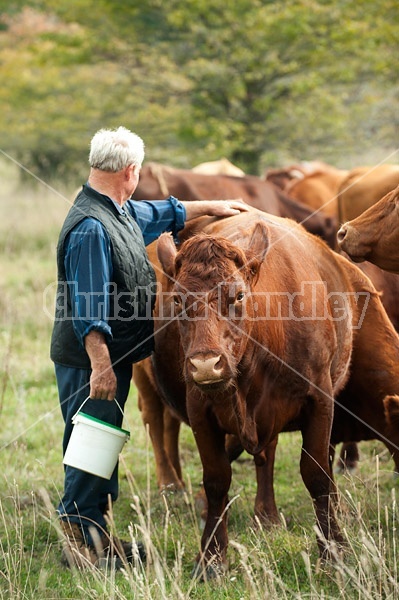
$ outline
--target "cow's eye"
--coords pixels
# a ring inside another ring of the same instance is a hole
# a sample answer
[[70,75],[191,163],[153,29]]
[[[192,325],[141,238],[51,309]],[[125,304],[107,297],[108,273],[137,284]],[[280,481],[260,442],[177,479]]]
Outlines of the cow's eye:
[[244,292],[240,291],[239,293],[238,291],[236,298],[236,302],[242,302],[244,298]]
[[181,299],[180,295],[175,295],[173,298],[173,299],[175,306],[181,306]]

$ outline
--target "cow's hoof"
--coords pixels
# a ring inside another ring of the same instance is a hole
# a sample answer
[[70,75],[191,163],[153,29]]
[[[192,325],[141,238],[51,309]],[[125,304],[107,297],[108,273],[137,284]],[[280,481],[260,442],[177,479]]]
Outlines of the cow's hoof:
[[222,563],[212,562],[214,563],[208,563],[205,567],[200,563],[195,564],[191,573],[191,577],[201,582],[205,582],[222,578],[225,574],[228,567]]
[[275,514],[256,514],[253,520],[254,527],[259,527],[265,530],[270,530],[277,527],[281,527],[284,523],[279,515]]

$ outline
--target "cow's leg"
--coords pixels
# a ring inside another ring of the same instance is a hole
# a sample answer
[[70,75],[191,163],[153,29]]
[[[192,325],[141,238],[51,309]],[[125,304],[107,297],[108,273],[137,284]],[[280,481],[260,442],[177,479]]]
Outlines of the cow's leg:
[[178,477],[182,487],[184,486],[180,459],[179,446],[179,437],[181,422],[172,412],[168,407],[164,406],[163,418],[164,428],[164,446],[166,454]]
[[398,426],[399,422],[399,396],[395,395],[386,395],[383,401],[386,422],[387,424],[387,429],[386,434],[383,440],[391,454],[395,464],[395,475],[399,477],[399,430]]
[[274,468],[275,454],[277,445],[278,437],[266,446],[266,450],[253,458],[256,466],[257,484],[257,493],[255,501],[255,514],[263,524],[267,525],[280,523],[280,519],[275,501],[273,479],[274,481]]
[[398,449],[399,447],[398,442],[394,442],[392,443],[386,438],[385,438],[381,440],[384,444],[388,450],[394,462],[395,467],[394,468],[394,473],[395,477],[399,477],[399,453]]
[[318,523],[322,536],[318,541],[319,549],[322,556],[327,556],[329,553],[327,541],[333,541],[343,545],[343,539],[336,519],[334,507],[334,497],[336,490],[329,458],[329,441],[330,437],[333,411],[330,400],[323,394],[314,394],[312,401],[313,409],[310,413],[302,430],[303,445],[300,464],[301,476],[312,498]]
[[[160,489],[173,488],[180,489],[185,486],[181,478],[181,470],[179,461],[176,469],[169,456],[169,448],[178,447],[178,440],[180,425],[180,421],[172,415],[169,410],[163,403],[158,393],[141,363],[134,366],[133,375],[133,379],[138,390],[138,402],[144,425],[148,427],[154,453],[156,469],[157,482]],[[165,420],[167,425],[166,430],[168,439],[165,441]],[[175,454],[173,459],[178,461],[178,454]]]
[[196,560],[196,565],[193,572],[193,576],[203,579],[213,578],[227,569],[227,547],[228,543],[227,522],[227,515],[228,493],[231,483],[232,471],[230,462],[225,449],[225,435],[216,426],[212,427],[207,414],[203,419],[194,418],[189,410],[189,417],[199,452],[203,468],[203,483],[208,504],[207,516],[201,542],[201,551]]
[[[169,448],[178,447],[178,441],[180,426],[180,421],[171,415],[169,409],[155,396],[150,399],[147,395],[145,399],[140,395],[139,400],[141,408],[142,418],[144,425],[148,427],[154,454],[157,482],[160,490],[173,489],[182,489],[184,486],[181,476],[181,468],[179,462],[177,471],[169,454]],[[165,417],[170,428],[165,432]],[[173,428],[170,422],[174,423]],[[176,461],[176,453],[174,457]]]
[[338,458],[335,470],[338,473],[348,472],[349,473],[354,473],[357,467],[359,459],[359,455],[358,446],[356,442],[344,442],[341,448],[340,457]]
[[[228,457],[230,464],[234,461],[241,455],[243,451],[243,447],[241,442],[238,436],[231,434],[227,434],[225,441],[225,447]],[[195,499],[195,505],[197,510],[200,515],[202,529],[204,526],[206,521],[207,511],[207,501],[205,491],[202,485],[200,491],[196,494]]]

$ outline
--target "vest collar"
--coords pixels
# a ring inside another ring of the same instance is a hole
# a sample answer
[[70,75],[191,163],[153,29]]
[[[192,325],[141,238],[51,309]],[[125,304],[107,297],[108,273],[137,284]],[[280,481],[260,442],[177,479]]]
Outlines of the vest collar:
[[110,197],[99,192],[88,183],[90,182],[86,182],[83,187],[85,188],[85,191],[87,195],[94,197],[99,197],[101,198],[115,207],[116,211],[121,215],[126,215],[126,213],[122,207]]

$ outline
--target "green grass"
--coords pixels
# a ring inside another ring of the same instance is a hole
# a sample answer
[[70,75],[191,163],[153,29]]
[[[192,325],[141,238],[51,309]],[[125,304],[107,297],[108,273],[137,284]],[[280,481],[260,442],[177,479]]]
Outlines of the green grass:
[[[208,600],[252,598],[289,599],[330,599],[343,598],[376,599],[399,598],[397,542],[398,513],[392,462],[383,446],[374,442],[361,444],[361,464],[357,476],[337,476],[341,496],[339,520],[350,547],[343,560],[330,564],[320,564],[317,550],[314,515],[311,500],[299,476],[300,434],[281,434],[277,452],[275,486],[277,504],[286,526],[263,531],[253,519],[253,506],[256,489],[255,472],[251,457],[244,455],[234,464],[229,517],[229,571],[221,580],[202,584],[192,580],[190,574],[200,543],[201,532],[194,499],[201,485],[201,468],[191,430],[183,425],[181,436],[181,450],[186,492],[163,496],[157,491],[152,450],[138,410],[136,392],[132,386],[126,416],[133,434],[122,455],[120,474],[120,497],[114,508],[113,527],[119,535],[143,539],[147,545],[150,560],[145,568],[116,573],[101,571],[79,573],[62,569],[60,565],[60,544],[55,509],[63,487],[61,440],[63,427],[52,365],[49,358],[51,319],[43,309],[43,291],[55,280],[55,247],[59,227],[65,215],[66,204],[59,196],[43,190],[26,191],[10,184],[0,192],[0,261],[0,450],[1,454],[0,531],[0,598],[24,600],[63,599],[156,599],[167,598]],[[31,220],[25,218],[28,208],[35,211]],[[8,209],[10,193],[13,197],[12,212]]]

